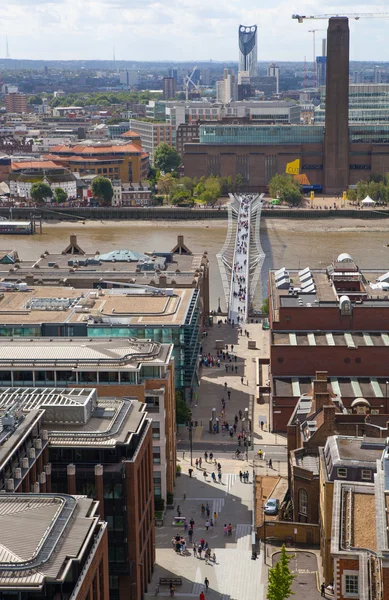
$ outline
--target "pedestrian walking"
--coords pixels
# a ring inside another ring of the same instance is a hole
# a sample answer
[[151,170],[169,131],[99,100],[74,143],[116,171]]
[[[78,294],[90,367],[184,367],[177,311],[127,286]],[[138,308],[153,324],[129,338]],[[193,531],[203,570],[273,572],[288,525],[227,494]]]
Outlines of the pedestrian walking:
[[268,465],[269,463],[269,468],[272,469],[273,468],[272,465],[272,460],[270,457],[269,461]]
[[205,513],[205,507],[203,503],[201,506],[201,511],[203,517]]
[[213,514],[213,520],[215,525],[216,525],[218,516],[217,512],[215,511]]
[[206,576],[204,582],[206,590],[208,590],[209,585],[209,581],[207,577]]
[[227,393],[228,395],[228,399],[229,401],[231,396],[231,392],[229,389]]
[[249,483],[249,471],[246,471],[246,475],[245,473],[246,477],[247,483]]
[[177,516],[180,517],[181,515],[180,505],[178,505],[177,508]]
[[199,545],[197,550],[199,558],[201,559],[202,555],[202,549],[201,545]]
[[194,530],[194,527],[195,523],[193,519],[193,516],[190,521],[190,525],[192,530]]
[[225,388],[227,388],[227,382],[225,382],[224,385]]
[[200,600],[206,600],[205,597],[203,590],[200,594],[199,599]]
[[199,461],[197,458],[195,462],[196,469],[197,469],[199,465]]
[[213,552],[212,559],[214,563],[215,565],[216,563],[216,556],[215,552]]
[[190,468],[188,469],[189,477],[192,478],[193,470],[194,469]]
[[205,523],[205,530],[208,531],[210,526],[210,523],[208,519]]
[[239,471],[239,476],[241,483],[242,481],[243,474],[242,471]]
[[183,461],[185,458],[185,450],[184,452],[183,450],[182,455]]
[[221,472],[219,470],[218,474],[218,478],[219,482],[221,482],[222,476]]
[[189,540],[190,544],[192,541],[193,533],[193,529],[190,528],[188,531]]
[[223,530],[224,536],[226,536],[228,532],[228,528],[226,524],[224,524]]
[[171,582],[170,587],[170,597],[174,597],[175,592],[175,588],[173,584]]
[[[242,420],[242,413],[243,415],[242,410],[239,410],[239,414],[238,412],[240,420]],[[241,379],[243,380],[243,378]],[[241,382],[243,383],[243,381]]]
[[208,453],[206,452],[204,452],[204,456],[206,463],[208,458]]
[[196,559],[197,557],[197,548],[195,542],[193,545],[193,555]]
[[200,456],[199,461],[198,459],[200,470],[202,466],[202,459]]
[[321,596],[324,597],[325,597],[325,585],[323,582],[321,585]]
[[231,536],[232,534],[232,526],[230,522],[227,528],[228,536]]

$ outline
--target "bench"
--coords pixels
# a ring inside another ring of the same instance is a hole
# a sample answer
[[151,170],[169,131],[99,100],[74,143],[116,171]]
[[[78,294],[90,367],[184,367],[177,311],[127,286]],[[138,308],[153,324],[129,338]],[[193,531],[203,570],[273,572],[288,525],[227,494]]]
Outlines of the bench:
[[159,578],[159,584],[162,585],[168,585],[181,586],[182,584],[182,578]]

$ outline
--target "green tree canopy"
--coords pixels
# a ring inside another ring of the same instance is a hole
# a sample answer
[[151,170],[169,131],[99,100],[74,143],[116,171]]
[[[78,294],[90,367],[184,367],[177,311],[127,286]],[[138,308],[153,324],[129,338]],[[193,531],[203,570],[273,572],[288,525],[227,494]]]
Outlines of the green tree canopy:
[[170,195],[172,192],[177,183],[177,181],[173,176],[171,173],[166,173],[165,175],[161,175],[158,180],[157,183],[157,188],[160,193],[164,195]]
[[41,203],[48,198],[52,198],[53,193],[49,185],[45,183],[41,182],[35,182],[32,186],[30,191],[31,197],[35,202]]
[[192,416],[191,411],[184,399],[182,395],[182,392],[178,390],[176,393],[176,420],[177,424],[187,424],[191,420]]
[[113,195],[113,188],[110,179],[100,176],[95,178],[92,182],[92,190],[93,196],[99,199],[107,204],[111,203]]
[[295,593],[291,591],[291,587],[296,575],[292,574],[289,568],[289,563],[294,555],[288,555],[284,544],[281,549],[281,553],[280,560],[269,570],[268,581],[267,600],[286,600]]
[[281,201],[295,206],[299,205],[303,197],[300,189],[300,185],[296,182],[293,179],[290,175],[285,175],[277,174],[269,181],[269,190],[270,194],[274,199],[278,196]]
[[154,156],[154,163],[156,168],[167,173],[172,172],[176,172],[178,168],[181,163],[181,157],[175,148],[164,142],[160,144],[155,151]]
[[61,203],[66,202],[67,198],[68,199],[68,193],[61,188],[59,187],[54,189],[54,198],[57,203]]

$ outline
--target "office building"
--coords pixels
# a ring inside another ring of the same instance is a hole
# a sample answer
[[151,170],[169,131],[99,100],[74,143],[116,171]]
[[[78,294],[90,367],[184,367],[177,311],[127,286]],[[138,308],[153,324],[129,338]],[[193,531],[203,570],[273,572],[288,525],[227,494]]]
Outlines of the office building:
[[[109,600],[127,600],[130,588],[133,600],[141,600],[150,580],[155,558],[153,472],[152,427],[145,411],[146,405],[134,399],[113,397],[97,399],[96,390],[64,388],[5,389],[0,392],[0,413],[14,418],[12,427],[18,426],[13,436],[19,436],[19,443],[14,446],[12,467],[19,464],[21,457],[35,458],[35,446],[41,446],[38,439],[31,449],[24,440],[25,424],[34,416],[39,416],[43,435],[48,441],[48,450],[51,492],[58,495],[83,496],[97,500],[99,514],[108,524],[108,550],[110,579]],[[23,474],[18,467],[10,473],[4,482],[9,492]],[[84,529],[85,525],[73,530],[73,544]],[[37,493],[42,492],[41,486],[48,484],[45,479],[33,487]],[[72,355],[72,350],[67,343],[67,353]],[[3,449],[9,453],[9,442]],[[66,513],[69,519],[74,510]]]
[[[18,356],[24,347],[28,346],[29,361],[16,359],[14,367],[3,359],[2,364],[4,370],[0,372],[0,386],[19,388],[20,394],[25,395],[25,388],[36,394],[38,389],[47,388],[47,394],[55,394],[52,388],[69,385],[75,388],[93,387],[100,396],[114,396],[118,398],[134,397],[140,402],[144,403],[153,420],[154,481],[156,488],[156,496],[166,501],[168,493],[172,494],[176,475],[175,406],[174,363],[172,358],[173,346],[169,344],[125,340],[105,341],[81,338],[74,338],[70,340],[55,338],[49,341],[36,338],[28,343],[19,341],[15,338],[12,342],[6,341],[5,346],[15,348],[15,352]],[[91,394],[91,390],[80,389],[80,395]],[[39,356],[45,357],[42,361]],[[10,356],[15,354],[11,351]]]
[[232,70],[225,68],[223,74],[223,79],[216,82],[216,100],[218,103],[227,104],[238,99],[238,90],[236,78],[234,73]]
[[353,83],[356,84],[361,84],[365,82],[365,75],[364,71],[354,71],[353,76]]
[[280,70],[278,66],[274,63],[271,63],[267,69],[267,73],[268,77],[274,77],[276,81],[276,89],[275,93],[278,94],[279,92],[279,78]]
[[68,145],[60,145],[52,147],[47,158],[64,167],[68,168],[71,172],[82,175],[101,175],[110,179],[119,179],[124,183],[139,182],[147,178],[149,167],[149,157],[136,140],[132,143],[124,140],[108,140],[97,142],[90,140]]
[[98,514],[98,503],[88,497],[76,497],[66,494],[29,493],[25,494],[5,494],[0,496],[0,514],[2,554],[0,564],[0,598],[17,598],[21,600],[83,599],[87,598],[110,599],[108,567],[107,524],[100,521]]
[[[389,84],[377,83],[365,83],[361,84],[349,84],[349,124],[364,124],[368,125],[389,124]],[[322,88],[320,104],[315,110],[314,117],[317,124],[325,124],[326,97],[325,88]]]
[[257,26],[255,25],[249,26],[239,25],[238,33],[239,51],[239,71],[247,72],[249,77],[255,77],[257,74],[257,64],[258,60],[257,55]]
[[139,75],[138,71],[134,70],[125,70],[121,72],[120,73],[120,83],[125,86],[128,87],[132,87],[138,85],[139,81]]
[[175,77],[164,77],[162,81],[163,85],[163,99],[166,100],[172,99],[175,97],[176,89],[176,82],[174,78]]
[[387,364],[389,353],[389,339],[385,326],[385,315],[389,314],[388,291],[388,273],[383,269],[360,269],[349,255],[344,253],[324,270],[299,269],[282,269],[269,271],[269,316],[272,330],[270,356],[272,411],[272,430],[285,431],[287,423],[300,396],[310,390],[317,367],[328,372],[330,390],[336,395],[340,396],[346,409],[352,409],[355,398],[364,398],[365,405],[372,414],[389,414],[387,375]]
[[178,81],[178,69],[176,68],[173,68],[169,69],[169,78],[173,78],[175,82],[175,85],[177,85]]
[[18,92],[13,92],[11,93],[7,93],[5,97],[6,109],[7,113],[27,113],[27,97],[25,94]]
[[317,85],[319,88],[326,85],[326,67],[327,57],[325,56],[319,56],[317,57],[316,58],[316,67]]
[[33,287],[24,292],[23,283],[15,286],[15,292],[3,292],[0,302],[0,336],[51,337],[78,337],[99,338],[103,344],[105,338],[127,338],[174,344],[173,354],[175,367],[175,385],[190,398],[197,384],[198,376],[198,354],[200,343],[200,295],[197,289],[180,289],[143,287],[99,290],[86,290],[63,287]]
[[129,119],[129,126],[131,130],[140,135],[143,150],[148,153],[150,164],[154,165],[154,154],[156,149],[160,143],[166,143],[171,146],[175,146],[175,128],[171,125],[167,123],[155,121],[156,122],[145,121],[138,119]]
[[378,67],[374,67],[373,78],[374,83],[379,84],[382,82],[382,72],[380,68]]

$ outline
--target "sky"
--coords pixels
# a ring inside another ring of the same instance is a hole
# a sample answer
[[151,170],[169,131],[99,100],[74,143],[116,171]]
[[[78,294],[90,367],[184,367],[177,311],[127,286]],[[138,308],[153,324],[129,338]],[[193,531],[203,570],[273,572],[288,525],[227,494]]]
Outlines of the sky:
[[239,24],[258,25],[258,60],[296,61],[311,60],[313,55],[311,29],[321,29],[316,34],[318,55],[327,25],[327,20],[309,20],[301,24],[291,19],[292,13],[315,15],[323,14],[387,12],[388,18],[363,19],[350,21],[351,42],[350,55],[351,60],[389,61],[389,45],[386,38],[389,25],[389,5],[387,0],[360,3],[356,0],[303,0],[299,2],[279,0],[22,0],[3,0],[0,4],[0,57],[5,57],[7,36],[10,56],[16,59],[59,59],[65,60],[112,59],[114,45],[116,60],[193,60],[236,61],[238,57],[237,37]]

